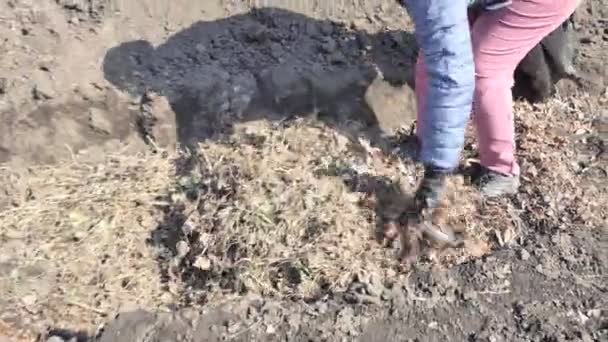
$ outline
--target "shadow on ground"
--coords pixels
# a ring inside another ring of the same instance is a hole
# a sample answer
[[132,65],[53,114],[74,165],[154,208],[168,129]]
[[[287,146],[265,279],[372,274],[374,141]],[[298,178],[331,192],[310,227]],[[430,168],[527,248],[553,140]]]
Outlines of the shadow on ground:
[[[143,105],[150,101],[150,93],[160,94],[167,99],[175,117],[167,120],[174,123],[175,139],[182,147],[193,147],[198,142],[221,137],[233,132],[236,124],[262,119],[285,121],[301,115],[312,116],[337,128],[343,127],[340,123],[353,120],[362,123],[370,140],[378,142],[383,135],[389,135],[398,127],[412,123],[415,117],[414,81],[413,72],[417,50],[413,34],[402,31],[382,31],[374,33],[328,20],[320,20],[283,9],[264,8],[214,21],[196,23],[172,36],[165,42],[156,47],[144,40],[126,42],[109,50],[103,62],[104,77],[118,88],[140,98]],[[572,71],[571,29],[567,21],[527,55],[516,72],[515,96],[538,102],[551,95],[554,83]],[[144,111],[138,121],[142,134],[148,138],[162,141],[166,140],[155,126],[168,119]],[[548,67],[551,63],[556,64],[554,70]]]
[[[415,41],[411,33],[390,31],[373,34],[327,20],[318,20],[282,9],[265,8],[211,22],[199,22],[172,36],[164,43],[156,47],[143,40],[124,43],[108,51],[103,64],[105,78],[119,88],[135,96],[141,96],[152,91],[166,97],[175,116],[176,139],[183,147],[191,147],[201,140],[218,139],[233,131],[235,124],[262,119],[282,121],[303,115],[312,115],[326,123],[333,124],[352,120],[361,121],[373,137],[383,135],[379,126],[386,126],[383,121],[391,121],[392,126],[413,121],[414,103],[411,89],[404,89],[405,85],[413,86],[412,68],[416,53]],[[156,118],[143,115],[140,124],[143,133],[153,138]],[[370,87],[379,77],[381,85]]]

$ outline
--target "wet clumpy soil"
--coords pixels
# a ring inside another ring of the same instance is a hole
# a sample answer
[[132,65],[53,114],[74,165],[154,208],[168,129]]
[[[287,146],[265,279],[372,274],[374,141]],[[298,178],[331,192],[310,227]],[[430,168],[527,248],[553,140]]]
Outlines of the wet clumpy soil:
[[[220,341],[224,340],[345,341],[604,341],[608,339],[606,196],[606,67],[608,3],[604,0],[584,1],[576,17],[579,51],[576,66],[583,74],[582,89],[564,81],[555,99],[535,106],[517,105],[517,125],[523,176],[522,193],[498,203],[481,203],[471,220],[485,226],[488,251],[459,263],[433,263],[423,259],[412,271],[383,265],[384,277],[350,276],[338,292],[324,288],[313,298],[231,288],[223,292],[214,290],[215,300],[203,305],[199,297],[186,296],[195,285],[191,264],[178,264],[171,279],[165,272],[179,253],[179,239],[163,243],[147,250],[120,255],[119,248],[129,248],[125,232],[137,232],[131,243],[140,247],[156,233],[184,231],[184,219],[167,226],[166,214],[184,211],[176,202],[161,204],[136,196],[138,191],[162,192],[163,184],[153,171],[165,174],[168,169],[154,157],[141,157],[130,164],[118,157],[106,168],[89,168],[86,163],[106,162],[107,153],[130,155],[202,143],[232,146],[231,136],[254,121],[268,119],[283,131],[297,115],[321,120],[327,128],[355,141],[360,134],[383,148],[392,146],[382,138],[414,120],[414,103],[411,87],[411,68],[416,54],[409,19],[394,1],[348,1],[329,8],[312,1],[310,7],[296,9],[287,1],[275,1],[281,9],[252,11],[240,1],[174,1],[170,8],[152,1],[17,1],[0,3],[0,160],[10,172],[43,163],[73,160],[79,177],[53,173],[37,187],[14,192],[15,178],[2,177],[0,204],[3,222],[28,208],[33,216],[66,216],[78,223],[85,219],[67,214],[82,202],[87,205],[87,234],[101,234],[98,228],[112,226],[94,214],[128,220],[112,232],[113,248],[80,250],[83,235],[70,232],[64,239],[61,217],[47,229],[35,219],[0,230],[0,285],[18,288],[25,277],[43,289],[34,296],[0,298],[0,340],[97,341]],[[35,260],[70,262],[70,248],[85,253],[91,264],[95,257],[84,252],[99,251],[100,266],[78,262],[83,291],[63,291],[81,282],[77,274],[51,273],[52,267],[30,268]],[[120,291],[122,298],[135,298],[142,311],[130,311],[111,297]],[[246,133],[253,152],[262,155],[266,137]],[[110,278],[126,275],[139,282],[119,282],[116,291]],[[50,199],[48,212],[37,212],[35,202]],[[60,200],[86,190],[86,199],[71,198],[68,206]],[[92,196],[99,191],[113,207],[99,204]],[[30,169],[20,179],[47,173]],[[474,158],[473,140],[468,142],[466,154]],[[116,271],[90,276],[100,268]],[[219,276],[222,282],[234,281],[229,274]],[[70,184],[55,189],[52,180]],[[144,190],[150,178],[155,179],[152,189]],[[81,186],[74,178],[91,178]],[[134,181],[133,190],[119,188]],[[137,264],[137,273],[123,267]],[[121,217],[112,210],[129,211]],[[508,223],[514,230],[501,230]]]

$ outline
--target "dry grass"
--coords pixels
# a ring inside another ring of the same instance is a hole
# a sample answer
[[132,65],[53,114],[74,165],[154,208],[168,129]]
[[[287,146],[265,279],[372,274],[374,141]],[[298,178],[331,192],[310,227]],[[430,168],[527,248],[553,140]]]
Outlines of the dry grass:
[[[327,127],[313,127],[302,122],[280,129],[262,121],[255,132],[233,137],[232,144],[202,144],[197,154],[198,166],[191,176],[182,179],[171,204],[175,210],[168,213],[166,222],[160,227],[165,245],[174,252],[165,261],[172,281],[181,282],[189,300],[215,302],[229,293],[251,292],[268,296],[318,299],[325,294],[346,291],[353,282],[363,279],[378,284],[392,281],[398,269],[394,249],[385,249],[375,238],[383,218],[391,218],[404,208],[417,183],[415,166],[387,156],[363,143],[363,149]],[[474,239],[484,234],[484,227],[473,217],[477,202],[472,191],[460,186],[458,205],[451,206],[449,213],[451,222],[469,226],[474,256],[479,256],[490,251]],[[471,257],[471,251],[461,251],[442,256],[445,262],[462,262]],[[376,197],[377,209],[362,205],[370,197]],[[198,193],[197,199],[190,201],[179,193]]]
[[[418,183],[416,166],[384,155],[376,149],[351,143],[349,139],[324,126],[315,127],[302,121],[290,125],[273,125],[267,122],[247,124],[245,133],[236,134],[226,142],[204,142],[192,158],[195,168],[176,177],[175,161],[158,155],[110,156],[105,164],[93,166],[73,161],[52,167],[36,167],[25,173],[1,168],[0,176],[7,195],[0,213],[0,320],[21,320],[22,324],[92,329],[108,316],[131,304],[150,309],[177,301],[216,304],[245,292],[282,298],[319,298],[329,293],[348,291],[353,281],[367,284],[370,295],[404,271],[396,264],[395,249],[385,248],[374,238],[383,219],[395,216]],[[493,247],[515,243],[524,232],[545,225],[562,229],[606,227],[606,188],[601,186],[601,179],[588,173],[603,167],[600,160],[590,158],[581,170],[574,147],[587,147],[591,144],[572,145],[571,135],[582,130],[591,130],[590,117],[577,118],[586,97],[579,102],[556,100],[534,107],[521,104],[517,106],[523,184],[520,195],[490,204],[477,198],[475,190],[456,180],[449,213],[451,223],[465,225],[470,238],[467,248],[437,256],[438,265],[449,266],[488,254]],[[377,209],[363,204],[376,196]],[[586,180],[600,179],[599,185]],[[556,119],[574,115],[572,120]]]
[[[183,237],[175,243],[187,251],[178,269],[188,284],[197,284],[198,288],[206,290],[207,300],[214,301],[226,290],[233,292],[247,291],[273,296],[316,297],[322,287],[343,289],[351,282],[354,275],[363,271],[381,271],[390,259],[385,251],[374,244],[372,237],[374,222],[370,214],[359,206],[360,195],[352,191],[341,176],[357,173],[345,161],[352,160],[352,167],[367,171],[369,165],[348,154],[348,141],[327,129],[299,125],[277,130],[262,122],[254,136],[237,140],[238,148],[228,145],[208,144],[202,145],[199,154],[200,165],[191,184],[200,192],[198,200],[185,206],[187,230],[193,230],[188,234],[177,233]],[[252,145],[242,144],[243,140],[262,140]],[[181,227],[167,226],[169,230]]]
[[153,252],[145,243],[156,221],[153,206],[156,197],[170,185],[173,172],[170,161],[156,156],[146,155],[141,156],[110,156],[105,164],[93,166],[71,162],[51,167],[32,168],[26,173],[17,173],[8,169],[0,169],[0,175],[11,188],[9,192],[10,206],[0,213],[0,273],[0,291],[2,295],[2,318],[10,320],[13,316],[30,317],[23,324],[58,326],[69,324],[71,328],[96,326],[107,315],[111,315],[122,306],[132,303],[146,307],[153,307],[163,302],[163,294]]
[[519,154],[522,161],[522,191],[525,195],[527,202],[523,204],[530,213],[529,219],[534,222],[558,227],[562,229],[588,227],[594,229],[607,229],[608,195],[606,184],[608,167],[604,150],[606,143],[592,124],[598,119],[598,110],[605,98],[594,99],[582,93],[569,98],[557,98],[547,103],[535,106],[520,104],[518,123]]

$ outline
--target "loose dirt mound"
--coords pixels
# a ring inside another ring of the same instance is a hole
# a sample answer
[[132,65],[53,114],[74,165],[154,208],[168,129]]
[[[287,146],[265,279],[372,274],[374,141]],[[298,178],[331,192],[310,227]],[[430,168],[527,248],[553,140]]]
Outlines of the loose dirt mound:
[[[382,235],[383,219],[397,219],[405,208],[416,182],[414,164],[405,165],[396,158],[383,157],[380,151],[362,149],[326,126],[317,128],[298,121],[282,128],[263,123],[255,130],[251,127],[223,144],[203,144],[194,158],[195,169],[179,180],[177,192],[170,197],[165,221],[158,227],[159,242],[173,251],[172,259],[165,261],[169,275],[184,282],[188,302],[220,301],[227,291],[237,294],[250,293],[271,297],[316,300],[327,294],[347,291],[354,281],[372,281],[378,286],[396,275],[395,250],[384,250],[375,238]],[[451,209],[450,216],[452,223],[468,224],[470,233],[475,236],[483,234],[482,222],[473,223],[467,220],[475,210],[475,198],[470,194],[470,203]],[[454,262],[466,261],[470,254],[466,252],[458,256],[452,256]],[[366,202],[379,203],[370,207]]]

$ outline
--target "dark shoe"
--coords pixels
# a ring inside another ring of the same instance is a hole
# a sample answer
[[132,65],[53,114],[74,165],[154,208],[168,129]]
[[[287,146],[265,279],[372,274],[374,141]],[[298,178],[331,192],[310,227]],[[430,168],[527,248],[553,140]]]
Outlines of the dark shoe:
[[439,207],[446,185],[446,181],[449,173],[446,171],[438,170],[426,165],[424,177],[416,193],[416,201],[420,210],[425,209],[433,210]]
[[519,176],[507,175],[501,174],[485,168],[483,175],[478,180],[478,184],[483,197],[490,198],[500,197],[506,195],[511,195],[517,193],[520,183]]
[[[442,200],[446,187],[447,178],[451,172],[446,170],[438,170],[427,166],[425,169],[425,176],[416,193],[416,201],[419,212],[416,222],[418,230],[422,233],[422,236],[433,243],[453,248],[461,248],[464,242],[461,235],[456,233],[451,227],[444,225],[434,225],[432,217],[442,205]],[[442,215],[440,211],[439,215]]]

